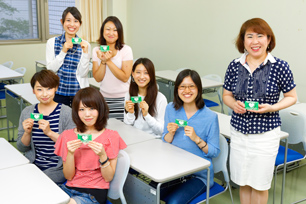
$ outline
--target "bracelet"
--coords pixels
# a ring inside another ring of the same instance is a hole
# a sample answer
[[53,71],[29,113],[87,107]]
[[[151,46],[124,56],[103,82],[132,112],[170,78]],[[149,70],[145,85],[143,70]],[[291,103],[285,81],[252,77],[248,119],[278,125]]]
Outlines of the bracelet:
[[106,65],[106,62],[103,63],[103,61],[101,61],[101,64]]
[[110,163],[109,161],[108,164],[104,166],[101,165],[100,168],[102,169],[107,167],[111,164]]
[[202,139],[200,138],[198,143],[195,144],[199,145],[202,141]]
[[108,159],[109,160],[108,156],[107,159],[103,162],[100,161],[100,158],[99,160],[100,166],[102,166],[107,163]]
[[206,143],[203,147],[199,148],[203,150],[207,145],[207,141]]

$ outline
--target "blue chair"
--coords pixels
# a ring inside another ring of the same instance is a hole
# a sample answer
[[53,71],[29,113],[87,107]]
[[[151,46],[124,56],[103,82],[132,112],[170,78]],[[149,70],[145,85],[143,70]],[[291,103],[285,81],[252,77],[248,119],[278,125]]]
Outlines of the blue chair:
[[[220,103],[221,109],[221,113],[224,113],[224,111],[222,97],[222,89],[220,86],[217,90],[217,92],[207,93],[205,93],[205,96],[212,97],[218,96],[219,101]],[[203,79],[207,79],[215,81],[222,82],[222,78],[219,75],[215,74],[211,74],[201,77],[202,81]],[[211,100],[205,99],[204,100],[204,101],[207,107],[214,107],[219,106],[219,104]]]
[[[288,144],[293,144],[291,145],[302,143],[304,151],[306,151],[306,126],[305,128],[306,120],[306,109],[305,111],[299,106],[303,106],[303,104],[296,104],[288,108],[279,111],[282,123],[281,130],[285,132],[289,133]],[[298,163],[302,160],[306,158],[306,154],[304,155],[298,152],[288,148],[287,157],[287,166],[291,166],[287,168],[287,172],[294,169],[299,167]],[[280,146],[277,155],[275,164],[274,179],[273,204],[275,201],[275,195],[277,178],[276,175],[280,168],[284,166],[285,151],[285,147]]]
[[[123,187],[129,171],[130,165],[130,160],[129,156],[124,150],[120,150],[118,155],[117,160],[116,171],[113,179],[110,183],[110,187],[108,191],[108,198],[115,200],[119,199],[120,198],[122,204],[126,204],[127,203],[125,197],[123,193]],[[111,204],[110,200],[109,202],[108,200],[107,204]]]
[[[220,147],[220,153],[217,157],[212,159],[213,168],[215,174],[222,171],[226,185],[224,186],[214,181],[214,185],[210,188],[209,198],[212,198],[223,193],[228,189],[229,189],[229,191],[232,203],[233,204],[233,198],[230,185],[230,181],[228,172],[227,168],[228,148],[228,144],[224,136],[220,135],[219,143]],[[205,192],[190,202],[190,204],[196,204],[205,201],[207,196]]]

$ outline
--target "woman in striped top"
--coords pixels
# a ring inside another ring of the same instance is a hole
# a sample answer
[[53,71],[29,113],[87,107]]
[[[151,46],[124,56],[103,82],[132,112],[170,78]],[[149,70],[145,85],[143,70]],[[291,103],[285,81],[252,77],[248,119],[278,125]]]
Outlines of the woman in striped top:
[[56,183],[63,183],[65,180],[61,158],[54,154],[54,146],[60,133],[67,129],[75,128],[75,125],[72,120],[71,113],[71,108],[63,104],[54,102],[55,93],[59,84],[59,77],[49,70],[43,70],[34,75],[31,80],[31,86],[36,97],[40,103],[29,106],[24,109],[21,114],[19,123],[18,132],[17,147],[21,152],[25,152],[25,156]]

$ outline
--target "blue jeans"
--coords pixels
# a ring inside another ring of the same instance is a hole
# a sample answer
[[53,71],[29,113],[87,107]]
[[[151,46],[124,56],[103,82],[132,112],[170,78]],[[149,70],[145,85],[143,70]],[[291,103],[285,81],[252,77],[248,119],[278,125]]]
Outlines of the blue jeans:
[[167,185],[167,183],[163,184],[161,187],[161,200],[165,201],[166,203],[167,204],[186,204],[190,202],[195,198],[205,192],[206,192],[206,186],[203,182],[203,181],[195,177],[192,177],[192,178],[186,181],[187,182],[180,183],[167,187],[163,187],[163,185]]
[[65,184],[62,184],[58,186],[69,195],[69,197],[75,200],[77,204],[98,204],[98,202],[95,198],[95,197],[91,195],[86,193],[82,193],[78,191],[71,189],[67,188]]
[[72,103],[74,96],[66,96],[55,94],[54,100],[55,102],[64,104],[70,107],[72,107]]

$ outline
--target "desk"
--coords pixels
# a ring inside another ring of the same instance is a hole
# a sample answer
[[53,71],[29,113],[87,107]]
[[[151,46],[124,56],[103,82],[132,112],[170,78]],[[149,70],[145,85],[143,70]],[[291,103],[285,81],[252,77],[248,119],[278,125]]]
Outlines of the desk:
[[[124,150],[130,155],[130,167],[158,183],[156,190],[150,185],[143,186],[143,182],[129,174],[124,188],[126,197],[128,203],[160,203],[160,188],[163,182],[164,183],[208,168],[207,183],[209,183],[209,170],[210,162],[204,159],[168,143],[163,142],[162,140],[157,139],[155,140],[151,140],[135,144],[129,146]],[[146,196],[139,196],[140,193],[146,194]],[[209,195],[209,186],[207,189],[207,195]],[[209,204],[209,199],[205,202]],[[142,184],[143,187],[139,188]],[[138,189],[135,189],[136,185]]]
[[118,120],[114,118],[110,118],[108,121],[106,129],[107,128],[112,130],[116,130],[127,145],[127,146],[138,143],[143,142],[150,140],[154,140],[156,137],[152,135],[134,127],[130,125],[125,124],[125,123]]
[[[157,79],[157,83],[159,84],[159,89],[166,97],[168,101],[168,102],[173,101],[174,89],[174,84],[177,76],[179,72],[172,70],[165,70],[161,71],[156,71],[156,77],[160,79]],[[203,93],[208,93],[217,91],[216,89],[223,86],[223,83],[221,82],[211,80],[207,79],[201,79],[202,83]]]
[[100,90],[100,82],[98,82],[93,78],[88,78],[89,84],[91,86]]
[[[29,83],[25,83],[25,84],[6,85],[5,88],[10,91],[17,95],[17,98],[13,97],[9,94],[6,91],[6,99],[7,119],[7,127],[9,127],[9,121],[11,121],[13,125],[18,127],[20,115],[22,111],[26,106],[26,103],[35,104],[40,102],[36,99],[35,93],[34,95],[31,85]],[[10,137],[9,128],[7,129],[8,133],[8,140],[10,141],[14,141],[14,134],[12,140],[10,140]],[[14,128],[13,130],[13,135],[14,133]]]
[[18,204],[16,203],[31,204],[42,204],[40,203],[49,204],[61,204],[68,203],[70,198],[66,193],[62,190],[49,178],[38,168],[33,164],[25,164],[27,165],[17,166],[12,168],[0,170],[0,190],[1,194],[0,199],[0,203],[11,203]]
[[[14,147],[7,141],[3,138],[0,138],[0,170],[4,169],[21,165],[28,164],[29,162],[29,160],[25,157]],[[1,184],[2,182],[2,181],[0,182]]]
[[47,67],[46,69],[47,64],[45,60],[39,60],[35,61],[36,65],[35,64],[36,68],[36,72],[40,72],[39,71],[47,69]]
[[[230,124],[231,116],[216,112],[218,116],[219,125],[220,129],[220,133],[225,137],[229,139],[230,139]],[[281,141],[283,138],[285,141],[285,153],[284,164],[283,175],[282,186],[281,203],[283,203],[283,198],[285,186],[286,167],[287,156],[288,148],[288,140],[289,134],[285,132],[281,131],[280,133],[280,137]]]
[[23,78],[24,75],[11,69],[0,64],[0,71],[1,75],[0,76],[0,80],[7,80],[14,79]]

